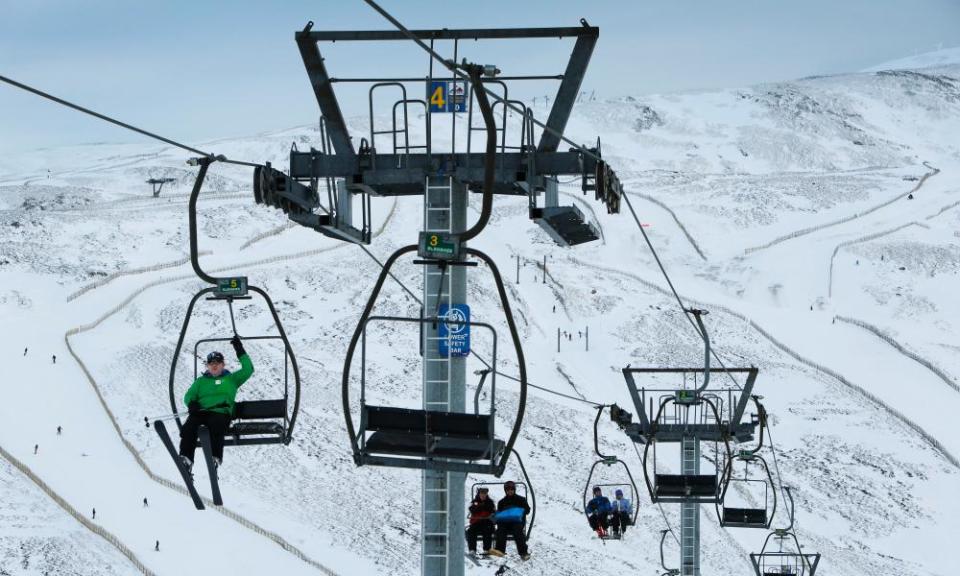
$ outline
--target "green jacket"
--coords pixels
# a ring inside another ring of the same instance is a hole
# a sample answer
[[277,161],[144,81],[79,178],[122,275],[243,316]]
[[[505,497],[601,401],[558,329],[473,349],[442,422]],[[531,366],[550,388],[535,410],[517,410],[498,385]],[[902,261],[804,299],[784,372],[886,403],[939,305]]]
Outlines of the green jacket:
[[254,370],[252,362],[247,353],[239,357],[241,367],[238,371],[221,375],[219,378],[215,378],[206,373],[195,380],[184,396],[184,402],[189,406],[194,401],[198,402],[202,410],[233,415],[236,395],[240,386],[249,379]]

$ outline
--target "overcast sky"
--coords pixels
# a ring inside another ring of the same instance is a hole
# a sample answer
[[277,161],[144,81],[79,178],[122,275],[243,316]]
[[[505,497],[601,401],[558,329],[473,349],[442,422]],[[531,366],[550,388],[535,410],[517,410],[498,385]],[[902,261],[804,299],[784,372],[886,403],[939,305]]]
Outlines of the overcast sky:
[[[0,0],[0,74],[176,139],[195,140],[248,134],[315,122],[319,113],[292,35],[312,19],[316,29],[386,29],[390,25],[360,0],[262,1]],[[901,57],[960,45],[960,0],[580,0],[380,0],[383,6],[409,26],[418,28],[576,26],[582,16],[602,30],[584,86],[601,98],[689,90],[704,90],[856,70]],[[140,142],[141,138],[0,83],[0,153],[22,152],[44,147],[93,142]],[[427,61],[420,50],[408,42],[371,45],[339,43],[321,45],[331,75],[425,75]],[[539,40],[509,43],[467,42],[460,54],[497,65],[506,72],[561,73],[573,41]],[[366,91],[337,89],[347,115],[366,113]],[[556,82],[528,86],[520,96],[555,93]]]

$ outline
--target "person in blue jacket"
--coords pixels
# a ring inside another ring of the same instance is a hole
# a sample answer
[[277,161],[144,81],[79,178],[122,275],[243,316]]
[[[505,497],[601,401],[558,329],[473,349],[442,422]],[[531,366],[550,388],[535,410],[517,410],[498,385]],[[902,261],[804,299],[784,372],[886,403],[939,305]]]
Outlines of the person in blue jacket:
[[620,489],[615,490],[615,498],[611,503],[611,525],[614,537],[620,537],[631,523],[632,517],[632,503],[630,499],[624,497],[624,492]]
[[497,527],[494,548],[489,551],[491,555],[502,557],[506,555],[505,551],[508,534],[512,536],[515,542],[518,552],[523,560],[527,561],[530,557],[524,529],[527,514],[531,513],[531,509],[525,497],[516,494],[516,484],[512,481],[506,481],[504,485],[505,496],[498,503],[495,518]]
[[606,537],[609,524],[608,518],[611,512],[611,504],[608,498],[602,495],[602,489],[598,486],[593,487],[593,498],[587,503],[586,510],[590,527],[602,538]]

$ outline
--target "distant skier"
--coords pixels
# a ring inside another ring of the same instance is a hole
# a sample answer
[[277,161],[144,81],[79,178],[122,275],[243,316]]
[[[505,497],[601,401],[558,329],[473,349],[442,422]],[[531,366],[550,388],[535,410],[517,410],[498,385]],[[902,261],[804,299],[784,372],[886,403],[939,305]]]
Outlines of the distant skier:
[[35,444],[34,449],[34,455],[37,455],[38,453],[39,444]]
[[518,552],[523,560],[528,560],[530,556],[527,545],[524,529],[526,516],[531,510],[526,498],[516,494],[516,484],[512,481],[508,481],[503,484],[505,495],[498,503],[495,518],[497,524],[496,533],[496,543],[494,548],[489,551],[492,556],[505,557],[506,543],[508,534],[513,536]]
[[26,346],[23,353],[24,358],[26,356],[28,352],[28,348]]
[[157,540],[155,544],[155,551],[159,551],[159,540]]
[[608,498],[602,495],[602,491],[599,486],[595,486],[592,491],[593,497],[587,504],[586,511],[590,527],[596,532],[599,537],[603,538],[607,536],[607,530],[609,526],[608,517],[611,511],[611,504]]
[[490,553],[495,526],[493,519],[495,508],[494,502],[489,497],[488,488],[480,487],[469,507],[469,526],[466,532],[466,536],[469,552],[473,554],[477,552],[477,540],[479,535],[482,539],[483,553]]
[[52,356],[52,363],[55,364],[56,364],[56,356],[54,353]]
[[622,490],[618,488],[615,492],[615,498],[611,503],[611,524],[614,536],[619,536],[625,533],[626,528],[631,524],[632,514],[632,503],[629,498],[625,498]]
[[188,469],[192,469],[199,430],[199,426],[205,425],[210,433],[214,463],[218,466],[222,463],[224,443],[224,437],[233,414],[236,394],[240,386],[249,379],[254,370],[251,359],[246,353],[238,335],[230,340],[242,367],[236,372],[232,373],[224,368],[224,358],[221,352],[211,352],[206,359],[207,370],[190,386],[184,397],[184,403],[188,406],[189,415],[180,432],[181,436],[179,455]]
[[149,507],[148,500],[145,496],[143,499],[143,507]]
[[58,432],[56,432],[58,436],[62,434],[62,427],[58,425],[56,431]]
[[96,517],[96,510],[94,507],[92,510],[92,519],[95,519]]

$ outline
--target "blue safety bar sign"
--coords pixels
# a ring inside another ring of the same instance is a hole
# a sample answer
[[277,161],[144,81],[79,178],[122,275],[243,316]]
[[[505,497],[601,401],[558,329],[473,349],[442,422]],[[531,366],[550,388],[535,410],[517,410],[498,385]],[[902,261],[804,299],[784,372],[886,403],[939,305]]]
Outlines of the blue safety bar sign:
[[467,304],[455,304],[451,306],[445,304],[440,306],[438,331],[439,355],[446,357],[464,357],[469,355],[470,349],[470,310]]
[[428,87],[428,92],[427,96],[431,113],[457,112],[466,112],[466,100],[467,90],[465,82],[445,81],[430,81]]

